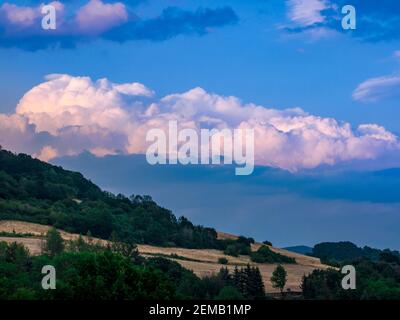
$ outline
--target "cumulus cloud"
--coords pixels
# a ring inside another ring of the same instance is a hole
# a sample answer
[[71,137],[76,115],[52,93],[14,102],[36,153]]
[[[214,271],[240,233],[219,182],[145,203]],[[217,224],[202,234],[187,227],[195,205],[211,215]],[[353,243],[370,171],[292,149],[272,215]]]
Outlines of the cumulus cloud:
[[373,159],[399,149],[399,143],[396,136],[376,124],[364,124],[353,130],[349,123],[341,123],[331,118],[324,118],[308,114],[300,108],[282,110],[272,109],[250,103],[244,103],[236,97],[232,96],[227,97],[207,92],[200,87],[181,93],[174,93],[157,99],[151,90],[140,83],[116,84],[106,79],[94,81],[88,77],[75,77],[68,75],[51,75],[42,83],[29,90],[21,99],[16,109],[16,113],[11,115],[0,115],[0,142],[5,146],[18,151],[28,151],[43,159],[50,159],[55,156],[74,155],[87,150],[98,156],[120,153],[127,154],[139,153],[144,154],[147,149],[146,134],[150,129],[158,128],[167,130],[169,120],[176,120],[180,128],[192,128],[198,131],[202,128],[230,129],[241,128],[255,129],[255,158],[256,164],[281,168],[294,171],[304,168],[312,168],[325,164],[333,165],[340,162],[358,159]]
[[88,3],[79,9],[76,15],[76,19],[79,29],[83,31],[86,34],[90,34],[92,33],[97,34],[103,32],[121,24],[125,23],[128,19],[128,15],[126,7],[123,3],[106,4],[99,0],[90,0]]
[[42,30],[41,21],[44,16],[41,12],[43,4],[39,3],[31,6],[20,6],[6,2],[0,6],[0,46],[7,47],[15,47],[32,51],[52,47],[73,48],[79,43],[91,41],[100,38],[121,42],[137,40],[163,41],[182,34],[188,34],[203,35],[209,33],[212,29],[236,23],[238,18],[234,11],[228,7],[212,9],[206,8],[200,8],[194,11],[185,10],[175,7],[169,7],[163,10],[158,16],[147,18],[142,18],[136,15],[132,8],[139,1],[117,1],[107,2],[103,0],[89,0],[81,6],[77,5],[73,6],[68,2],[64,4],[59,1],[54,1],[48,4],[55,6],[57,21],[55,30]]
[[48,161],[52,159],[57,157],[58,153],[56,149],[50,146],[44,146],[38,154],[34,154],[34,158],[35,157],[43,161]]
[[24,7],[20,7],[13,4],[5,3],[0,9],[3,14],[5,19],[7,19],[10,24],[16,26],[25,27],[29,27],[33,25],[35,21],[39,18],[40,14],[39,8]]
[[[41,29],[41,20],[44,16],[41,12],[44,5],[43,2],[36,6],[20,6],[6,2],[0,6],[0,29],[2,32],[1,36],[5,39],[18,35],[23,36],[22,32],[27,33],[31,35],[39,33]],[[65,7],[60,1],[52,1],[47,4],[55,7],[59,22],[62,21]]]
[[382,77],[372,78],[365,81],[360,84],[354,91],[352,95],[354,100],[364,102],[375,102],[380,100],[393,98],[400,97],[400,76],[384,76]]

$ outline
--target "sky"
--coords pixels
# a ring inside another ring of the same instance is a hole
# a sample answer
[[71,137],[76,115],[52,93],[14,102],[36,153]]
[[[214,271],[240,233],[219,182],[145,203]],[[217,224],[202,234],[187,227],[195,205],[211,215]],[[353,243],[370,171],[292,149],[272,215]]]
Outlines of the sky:
[[[75,157],[64,164],[84,171],[104,186],[129,193],[130,188],[137,190],[137,185],[127,185],[123,175],[108,185],[101,170],[92,172],[80,155],[90,151],[93,164],[112,158],[116,167],[134,154],[144,154],[146,150],[145,135],[153,127],[163,128],[169,119],[179,120],[183,127],[199,129],[203,127],[255,129],[255,160],[257,166],[279,169],[296,177],[310,170],[321,179],[321,174],[339,175],[343,172],[368,172],[400,167],[400,108],[400,4],[393,0],[262,0],[246,1],[76,0],[45,1],[25,0],[8,0],[0,2],[0,144],[10,150],[28,153],[43,160],[56,162]],[[257,187],[250,199],[235,211],[235,223],[224,225],[220,220],[221,202],[211,201],[207,207],[178,206],[179,198],[162,191],[155,178],[151,187],[162,202],[198,222],[237,232],[254,234],[262,238],[262,227],[246,226],[239,220],[251,216],[245,204],[278,230],[286,216],[301,226],[289,239],[274,232],[274,240],[282,244],[300,244],[323,240],[329,225],[334,226],[326,238],[340,240],[353,238],[359,243],[393,246],[399,239],[388,231],[398,217],[377,212],[396,212],[398,195],[389,193],[398,181],[382,178],[378,183],[390,196],[372,200],[375,189],[359,189],[350,199],[337,191],[342,185],[321,185],[322,192],[334,195],[328,199],[319,193],[304,193],[305,185],[291,179],[289,195],[282,193],[272,196],[259,191],[260,185],[251,179],[246,182],[236,181],[239,194]],[[353,237],[352,230],[342,231],[340,216],[324,222],[315,203],[325,203],[333,211],[347,212],[353,227],[363,211],[369,218],[375,211],[377,216],[366,219],[364,231]],[[43,30],[41,8],[47,3],[56,9],[56,30]],[[342,6],[352,4],[356,10],[356,30],[342,29]],[[281,220],[253,208],[256,204],[276,208],[281,205],[283,214]],[[182,190],[198,190],[201,182],[189,179],[186,186],[182,181]],[[311,213],[313,230],[326,230],[309,234],[306,221]],[[238,206],[225,204],[225,210],[234,210]],[[205,189],[219,186],[211,180]],[[220,183],[231,183],[219,177]],[[154,176],[150,167],[146,174]],[[233,195],[225,192],[227,200]],[[384,216],[382,224],[376,222]],[[373,229],[380,224],[379,232]],[[210,212],[203,217],[200,212]]]

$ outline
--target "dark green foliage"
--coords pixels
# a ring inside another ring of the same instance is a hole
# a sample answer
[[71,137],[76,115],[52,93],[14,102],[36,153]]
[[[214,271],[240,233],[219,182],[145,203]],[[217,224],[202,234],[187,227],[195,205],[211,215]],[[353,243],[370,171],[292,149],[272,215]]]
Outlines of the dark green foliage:
[[86,252],[78,254],[74,253],[66,253],[55,257],[50,263],[56,267],[58,277],[57,282],[57,290],[50,290],[46,292],[46,298],[84,300],[94,300],[103,299],[107,300],[136,299],[170,299],[174,297],[174,287],[162,273],[158,270],[147,269],[133,264],[130,259],[114,253],[110,251],[106,251],[99,253],[90,253]]
[[366,246],[363,248],[358,247],[354,244],[350,242],[346,241],[347,242],[326,242],[318,244],[314,246],[312,255],[321,259],[321,262],[333,265],[334,266],[338,266],[341,262],[350,261],[361,258],[367,258],[373,261],[380,261],[382,254],[387,257],[391,256],[391,259],[400,259],[400,255],[398,251],[392,251],[388,249],[383,250],[375,249]]
[[239,249],[233,244],[229,244],[231,245],[228,245],[224,251],[224,254],[229,255],[235,257],[237,257],[239,254]]
[[15,231],[13,232],[2,232],[4,231],[0,232],[0,237],[6,237],[23,238],[34,238],[35,236],[34,234],[30,233],[16,233]]
[[218,263],[226,265],[227,263],[228,265],[228,259],[227,259],[223,257],[222,257],[218,259]]
[[[234,275],[230,274],[227,268],[222,268],[218,274],[200,279],[191,271],[184,268],[176,262],[164,258],[132,259],[132,250],[115,250],[114,245],[106,247],[85,243],[81,237],[68,244],[67,249],[74,248],[73,252],[63,252],[52,256],[46,255],[30,257],[28,252],[21,244],[0,242],[0,299],[33,299],[82,300],[167,299],[264,299],[265,295],[263,281],[258,268],[249,266],[235,270]],[[41,285],[42,275],[41,270],[44,265],[53,265],[57,271],[57,290],[42,290]]]
[[335,299],[338,293],[341,289],[341,281],[342,277],[340,273],[333,269],[326,270],[315,270],[309,275],[303,277],[301,288],[302,288],[304,299],[325,299],[330,300]]
[[220,292],[216,298],[216,300],[243,300],[244,298],[243,296],[235,287],[231,286],[225,286],[227,287],[223,287]]
[[302,285],[303,295],[305,299],[355,299],[374,299],[396,300],[400,299],[400,265],[396,262],[387,262],[383,261],[375,262],[365,258],[352,261],[351,263],[356,269],[356,290],[343,290],[341,286],[341,282],[343,278],[343,274],[336,270],[332,269],[324,270],[314,270],[310,275],[303,277]]
[[[168,299],[175,298],[175,287],[160,270],[146,268],[133,264],[131,259],[103,248],[101,252],[96,252],[83,251],[79,253],[63,253],[52,256],[46,256],[30,257],[27,251],[22,245],[13,243],[8,245],[2,241],[0,245],[0,300],[9,299],[41,299],[82,300],[149,299]],[[41,285],[42,275],[41,270],[44,265],[53,265],[57,271],[57,290],[42,290]]]
[[252,252],[251,255],[251,259],[253,262],[260,263],[296,263],[295,259],[291,257],[285,256],[281,254],[273,252],[273,251],[266,246],[261,246],[256,252]]
[[43,250],[45,254],[47,254],[50,256],[54,256],[61,253],[64,249],[64,242],[62,238],[60,233],[54,228],[50,228],[47,233],[45,238],[45,242]]
[[24,246],[16,243],[8,244],[4,242],[0,242],[0,300],[9,299],[32,299],[32,289],[28,287],[29,281],[29,274],[26,272],[32,268],[32,262],[27,251]]
[[160,270],[177,286],[176,292],[178,299],[265,299],[265,293],[264,286],[261,274],[258,268],[247,266],[241,269],[236,268],[234,274],[230,274],[226,267],[222,268],[218,274],[200,279],[191,271],[185,269],[176,262],[162,258],[151,258],[146,261],[146,266]]
[[267,240],[263,241],[263,244],[270,246],[272,246],[272,242],[271,242]]
[[160,207],[148,196],[132,196],[128,198],[120,194],[116,196],[108,192],[104,192],[98,187],[78,173],[69,171],[34,159],[27,155],[21,154],[17,155],[4,150],[0,150],[0,219],[20,220],[53,226],[73,233],[86,234],[91,231],[92,235],[108,240],[114,230],[120,240],[124,242],[144,243],[162,246],[176,246],[190,248],[218,248],[226,246],[217,239],[217,232],[213,229],[194,225],[184,217],[178,219],[168,210]]
[[196,276],[193,272],[184,268],[176,262],[158,257],[154,258],[148,259],[145,264],[148,267],[160,270],[176,285],[176,297],[179,299],[214,299],[216,297],[226,284],[223,278],[221,278],[219,274],[201,279]]
[[322,262],[327,262],[336,263],[342,261],[350,260],[362,257],[364,256],[362,248],[357,247],[356,245],[350,242],[346,241],[347,242],[339,242],[335,243],[327,242],[318,244],[314,246],[313,251],[313,256],[320,258]]
[[251,244],[254,243],[254,239],[241,236],[236,239],[237,240],[230,239],[218,240],[218,249],[223,250],[224,254],[237,257],[237,256],[242,255],[250,255],[251,251]]
[[272,285],[274,288],[278,288],[280,291],[282,295],[283,291],[283,290],[286,284],[287,278],[287,273],[283,266],[279,265],[278,265],[274,271],[272,275],[271,280]]
[[229,275],[228,282],[229,283],[238,290],[241,295],[246,299],[251,299],[249,300],[258,299],[265,299],[265,290],[261,274],[258,268],[247,265],[246,267],[239,269],[236,266],[232,276]]
[[384,250],[380,253],[379,260],[385,262],[390,263],[394,263],[400,265],[400,259],[399,255],[394,252],[391,251],[386,249],[387,250]]

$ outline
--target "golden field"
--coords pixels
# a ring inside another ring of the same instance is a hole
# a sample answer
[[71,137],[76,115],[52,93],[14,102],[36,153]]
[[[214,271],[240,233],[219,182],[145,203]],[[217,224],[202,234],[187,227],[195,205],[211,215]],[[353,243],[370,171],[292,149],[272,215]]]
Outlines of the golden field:
[[[148,245],[138,245],[138,250],[143,256],[162,255],[166,257],[172,255],[176,255],[187,259],[168,257],[172,260],[176,261],[184,267],[191,270],[196,274],[201,277],[217,273],[223,265],[218,263],[218,259],[223,257],[228,260],[227,268],[232,270],[237,266],[242,266],[248,264],[256,266],[259,268],[262,275],[267,293],[274,293],[278,291],[272,287],[270,280],[273,271],[276,267],[276,264],[261,264],[252,262],[249,256],[245,256],[233,257],[225,255],[222,251],[211,249],[190,249],[171,247],[159,247]],[[13,242],[23,243],[29,250],[32,255],[40,255],[43,241],[42,238],[50,227],[48,226],[25,222],[17,221],[0,221],[0,232],[20,234],[29,234],[32,236],[26,237],[0,237],[0,241]],[[329,267],[322,264],[318,258],[311,257],[291,252],[270,246],[270,249],[278,253],[295,258],[298,264],[285,264],[283,265],[287,271],[288,277],[286,288],[294,292],[300,291],[300,285],[303,275],[310,273],[315,269],[325,269]],[[67,241],[77,239],[79,235],[59,230],[63,239]],[[84,240],[106,245],[108,241],[100,239],[83,236]],[[234,238],[237,236],[221,232],[217,234],[220,239],[229,238]],[[252,245],[252,250],[257,250],[262,244],[256,243]]]

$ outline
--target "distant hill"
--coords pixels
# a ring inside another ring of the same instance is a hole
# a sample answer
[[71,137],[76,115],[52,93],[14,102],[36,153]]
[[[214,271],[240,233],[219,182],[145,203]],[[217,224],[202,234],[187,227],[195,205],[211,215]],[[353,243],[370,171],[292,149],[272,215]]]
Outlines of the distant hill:
[[387,262],[391,260],[400,262],[400,253],[395,250],[393,251],[389,249],[382,250],[373,248],[366,246],[362,248],[349,241],[343,241],[339,242],[325,242],[315,245],[312,252],[312,256],[320,258],[322,262],[327,263],[333,264],[342,262],[351,261],[362,258],[366,258],[372,261],[378,261],[383,260]]
[[313,248],[308,246],[300,245],[298,246],[294,246],[282,248],[284,249],[293,252],[306,255],[309,254],[311,254],[313,252]]

